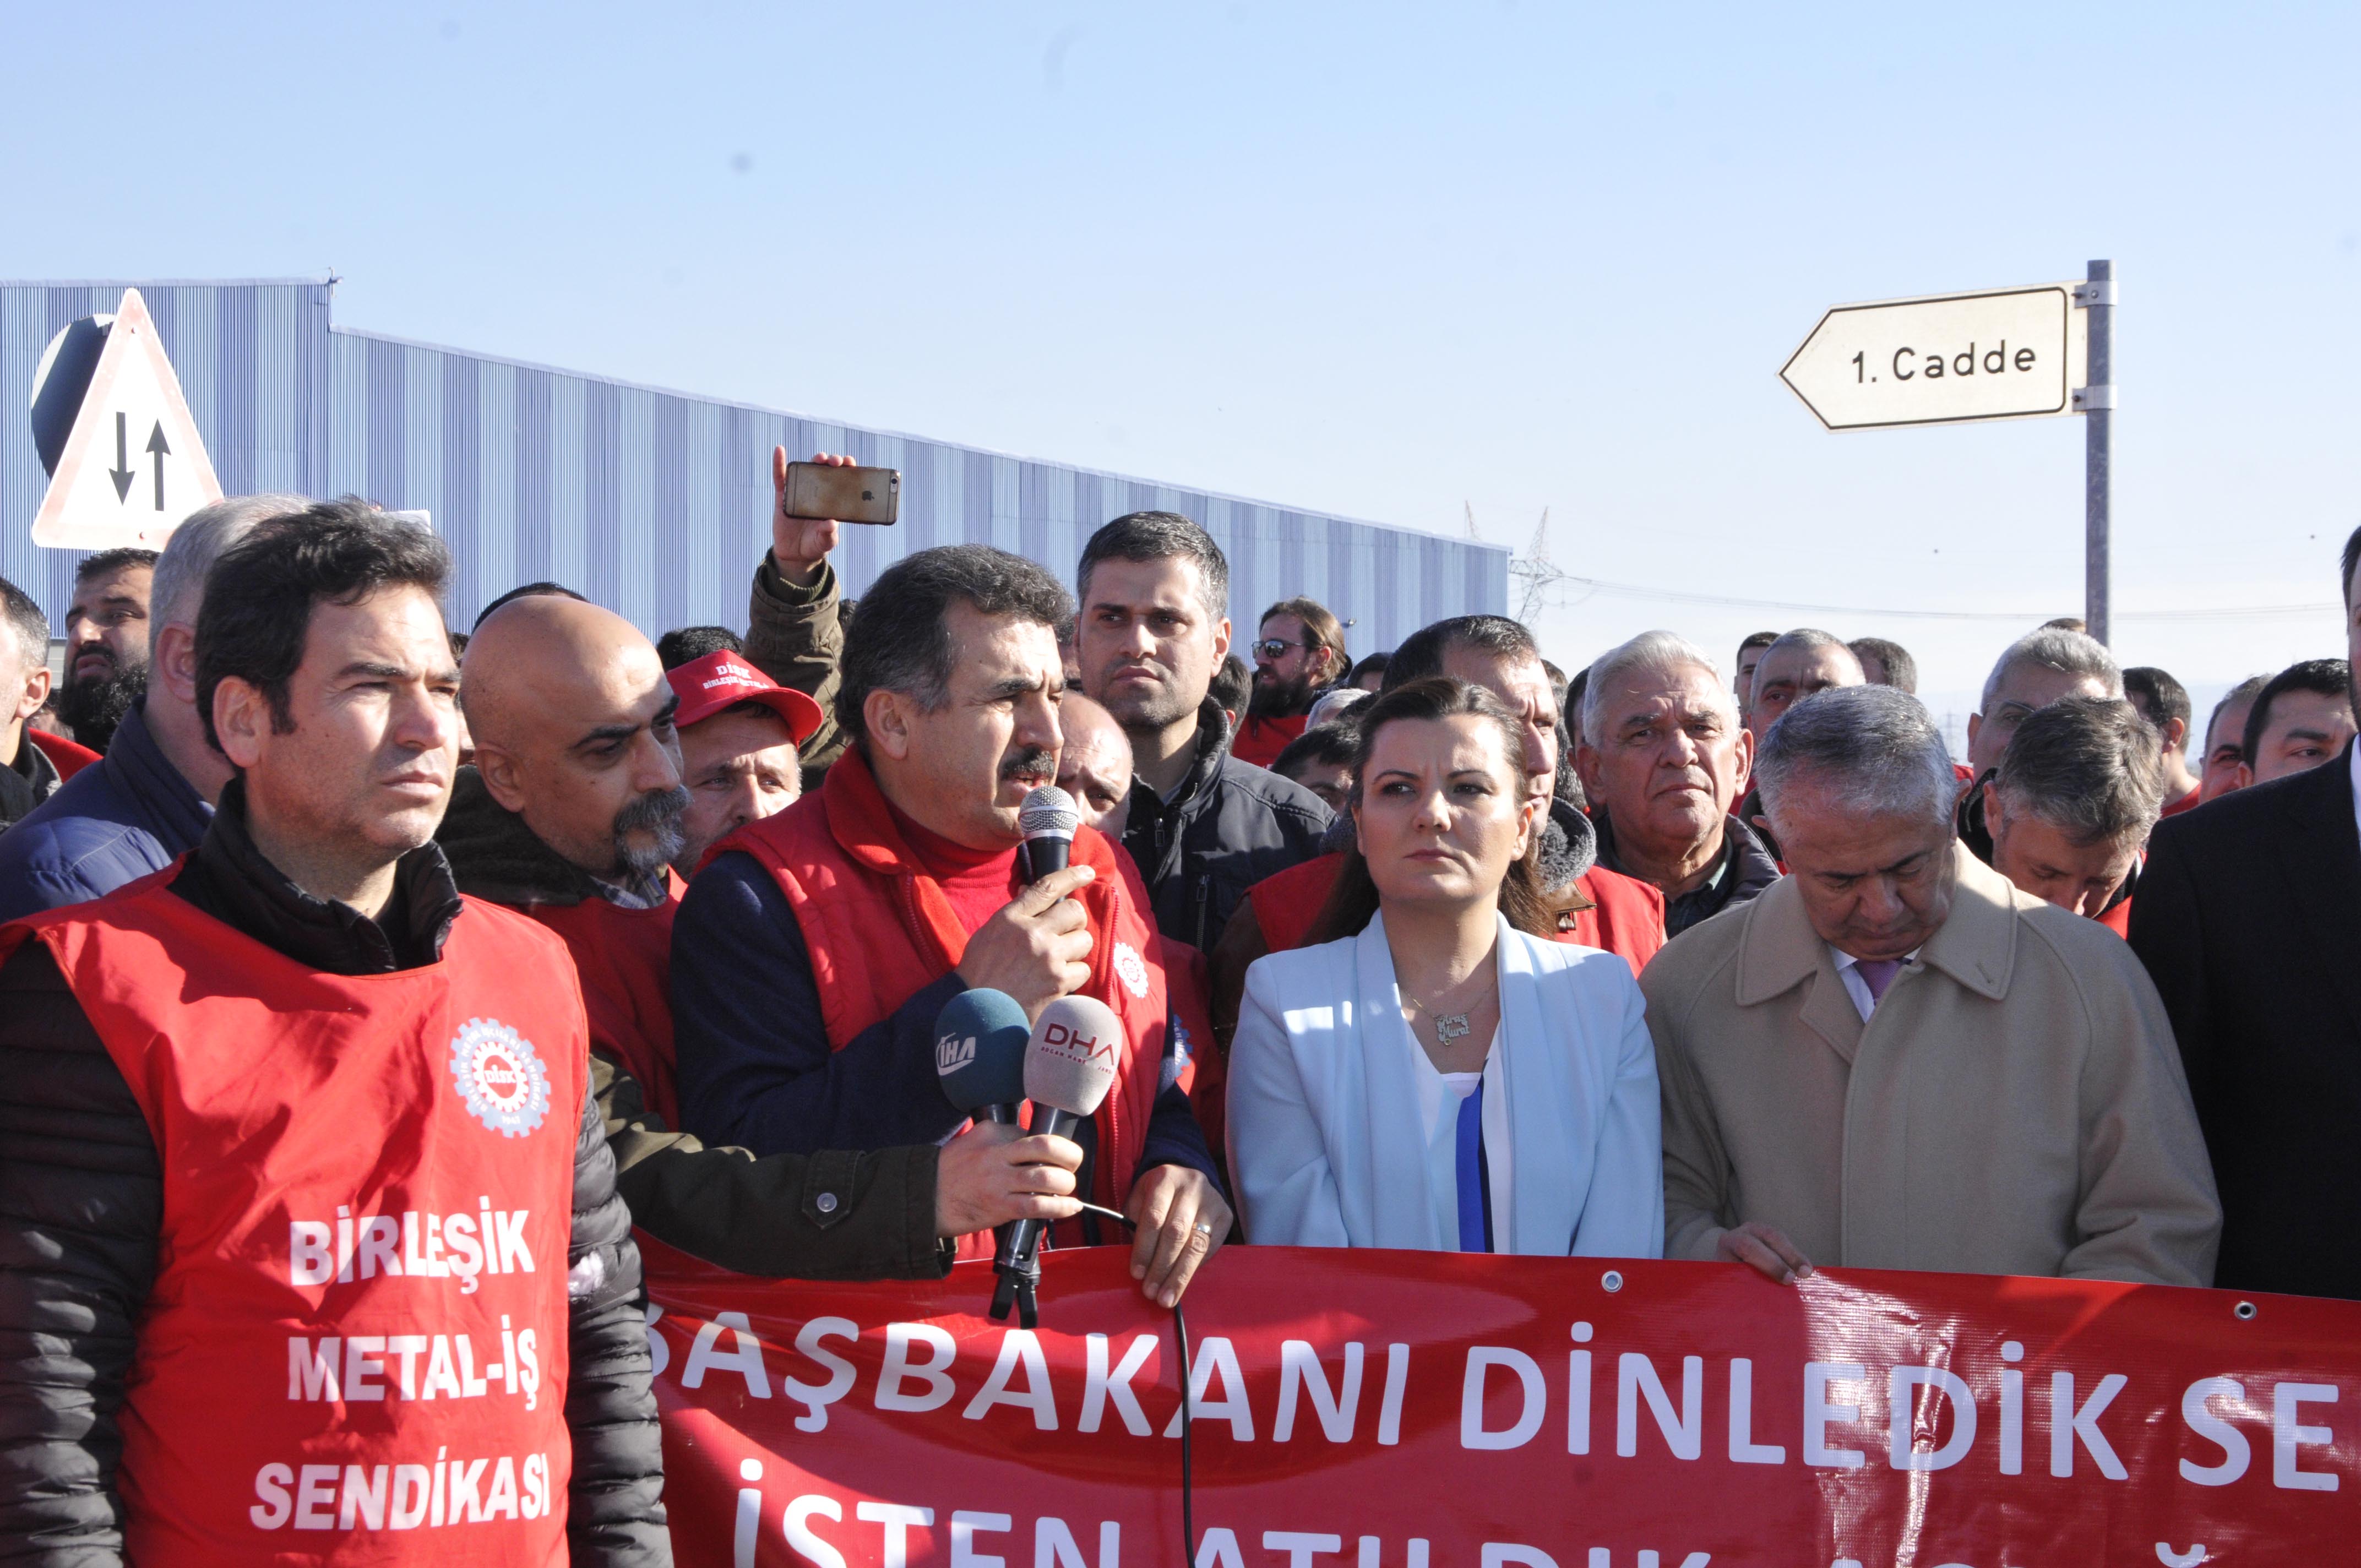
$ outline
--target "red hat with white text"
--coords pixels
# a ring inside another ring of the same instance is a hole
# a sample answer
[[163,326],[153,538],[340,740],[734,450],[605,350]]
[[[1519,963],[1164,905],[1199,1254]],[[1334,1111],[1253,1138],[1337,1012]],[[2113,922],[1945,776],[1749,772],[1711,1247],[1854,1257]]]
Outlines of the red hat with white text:
[[743,656],[724,649],[668,671],[667,677],[679,701],[674,722],[682,730],[740,703],[753,702],[773,709],[786,724],[795,741],[800,744],[819,727],[823,714],[816,702],[804,693],[780,686],[750,663]]

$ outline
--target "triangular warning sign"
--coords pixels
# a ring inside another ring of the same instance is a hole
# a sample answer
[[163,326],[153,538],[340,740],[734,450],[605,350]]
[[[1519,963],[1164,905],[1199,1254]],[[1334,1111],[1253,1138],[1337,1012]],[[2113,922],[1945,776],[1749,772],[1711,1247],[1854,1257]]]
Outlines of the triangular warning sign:
[[95,550],[127,545],[159,549],[188,514],[222,498],[222,491],[152,320],[137,290],[126,290],[31,532],[34,543],[49,547]]

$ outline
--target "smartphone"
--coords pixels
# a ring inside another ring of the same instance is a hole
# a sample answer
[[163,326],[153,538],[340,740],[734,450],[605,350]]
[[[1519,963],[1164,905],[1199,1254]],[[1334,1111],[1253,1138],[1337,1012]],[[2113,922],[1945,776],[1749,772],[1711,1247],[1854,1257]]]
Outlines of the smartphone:
[[786,515],[801,519],[839,521],[843,522],[890,525],[898,521],[899,470],[881,467],[840,466],[797,462],[787,466],[784,507]]

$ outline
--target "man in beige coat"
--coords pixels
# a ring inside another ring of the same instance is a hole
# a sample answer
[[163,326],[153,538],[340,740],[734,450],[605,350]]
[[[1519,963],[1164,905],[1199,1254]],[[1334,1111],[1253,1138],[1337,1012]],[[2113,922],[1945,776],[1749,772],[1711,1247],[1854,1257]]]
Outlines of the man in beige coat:
[[1769,734],[1755,773],[1791,873],[1752,903],[1702,924],[1666,947],[1643,973],[1663,1092],[1667,1256],[1745,1261],[1783,1280],[1821,1265],[2204,1284],[2211,1282],[2221,1223],[2213,1176],[2169,1026],[2154,987],[2128,948],[2104,927],[2022,894],[1956,843],[1950,809],[1956,784],[1944,741],[1916,698],[1884,686],[1832,689],[1796,705]]

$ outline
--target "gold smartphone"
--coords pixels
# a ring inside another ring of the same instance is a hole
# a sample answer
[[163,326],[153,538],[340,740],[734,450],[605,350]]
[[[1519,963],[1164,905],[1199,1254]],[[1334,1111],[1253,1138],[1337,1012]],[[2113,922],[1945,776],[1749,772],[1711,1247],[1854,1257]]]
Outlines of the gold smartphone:
[[890,525],[898,521],[899,470],[882,467],[840,466],[796,461],[788,465],[783,509],[789,517],[810,520],[832,520],[851,523]]

